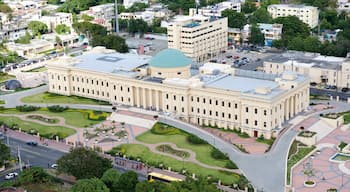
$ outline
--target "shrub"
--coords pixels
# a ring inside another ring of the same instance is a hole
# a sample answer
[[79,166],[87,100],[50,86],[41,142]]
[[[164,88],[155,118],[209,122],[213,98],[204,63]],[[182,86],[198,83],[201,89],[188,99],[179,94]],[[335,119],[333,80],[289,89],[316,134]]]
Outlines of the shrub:
[[27,105],[22,105],[20,106],[16,106],[16,110],[20,111],[21,112],[28,112],[35,111],[40,109],[40,107],[33,106]]
[[338,146],[341,151],[343,150],[343,147],[344,149],[347,145],[348,144],[342,141],[341,142]]
[[152,127],[151,131],[153,134],[164,135],[174,135],[183,133],[178,129],[169,125],[161,123],[157,122],[159,123],[157,123]]
[[231,161],[228,161],[225,166],[226,168],[231,169],[238,169],[237,165]]
[[187,137],[187,141],[192,144],[207,144],[207,142],[200,138],[194,135],[188,135]]
[[47,107],[50,112],[56,112],[54,113],[62,112],[68,109],[68,107],[63,107],[58,105],[55,105]]
[[215,159],[226,160],[228,159],[227,155],[226,155],[217,149],[215,148],[213,148],[211,152],[211,156]]
[[105,112],[97,111],[90,111],[88,114],[88,119],[91,120],[98,121],[102,121],[106,120],[106,119],[109,114]]

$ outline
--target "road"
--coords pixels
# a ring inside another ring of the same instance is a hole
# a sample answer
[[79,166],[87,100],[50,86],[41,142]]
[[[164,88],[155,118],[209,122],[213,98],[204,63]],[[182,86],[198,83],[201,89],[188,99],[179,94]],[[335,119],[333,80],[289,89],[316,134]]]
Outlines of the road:
[[310,94],[323,95],[333,96],[333,99],[336,99],[337,96],[339,96],[340,100],[343,100],[348,101],[346,100],[350,97],[350,93],[348,92],[346,93],[333,90],[322,89],[312,88],[311,86],[310,90]]

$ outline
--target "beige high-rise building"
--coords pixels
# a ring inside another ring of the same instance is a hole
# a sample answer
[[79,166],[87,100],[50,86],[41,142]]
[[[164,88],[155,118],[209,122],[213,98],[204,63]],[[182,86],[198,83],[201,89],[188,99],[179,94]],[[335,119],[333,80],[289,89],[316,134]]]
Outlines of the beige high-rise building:
[[268,59],[264,62],[264,70],[266,73],[277,74],[281,74],[287,70],[296,72],[310,77],[311,82],[319,83],[332,86],[336,86],[339,88],[350,88],[350,60],[347,58],[327,56],[323,56],[319,54],[315,53],[306,53],[291,51],[290,52],[275,56]]
[[228,43],[227,37],[228,27],[227,18],[213,17],[208,17],[200,15],[191,15],[189,16],[178,16],[167,26],[168,32],[168,48],[172,48],[177,49],[183,52],[187,56],[191,58],[196,61],[203,61],[210,58],[214,57],[222,51],[227,49]]
[[184,121],[206,126],[215,126],[226,129],[238,129],[255,137],[263,135],[265,138],[276,137],[281,130],[285,122],[307,108],[309,104],[309,80],[305,76],[287,72],[280,75],[266,74],[261,72],[247,71],[231,68],[221,64],[206,64],[200,74],[194,74],[190,70],[192,61],[181,52],[174,49],[163,50],[153,57],[130,54],[120,54],[99,48],[95,48],[92,52],[72,58],[58,58],[48,65],[49,92],[65,95],[75,95],[95,99],[107,101],[111,103],[147,109],[162,112],[166,112]]
[[319,11],[317,7],[301,5],[289,4],[272,4],[274,5],[269,5],[267,9],[268,11],[271,15],[273,19],[277,18],[278,17],[295,16],[299,18],[300,20],[309,25],[310,28],[314,28],[318,25],[319,15]]

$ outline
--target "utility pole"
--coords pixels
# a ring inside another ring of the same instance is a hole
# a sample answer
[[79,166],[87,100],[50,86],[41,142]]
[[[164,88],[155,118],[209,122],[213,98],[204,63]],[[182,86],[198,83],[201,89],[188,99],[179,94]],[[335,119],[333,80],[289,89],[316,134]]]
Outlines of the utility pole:
[[119,0],[115,0],[115,30],[116,34],[119,34],[119,29],[118,14],[118,2],[117,1]]
[[20,147],[18,144],[17,150],[19,162],[20,169],[21,173],[23,169],[22,168],[22,164],[20,152]]

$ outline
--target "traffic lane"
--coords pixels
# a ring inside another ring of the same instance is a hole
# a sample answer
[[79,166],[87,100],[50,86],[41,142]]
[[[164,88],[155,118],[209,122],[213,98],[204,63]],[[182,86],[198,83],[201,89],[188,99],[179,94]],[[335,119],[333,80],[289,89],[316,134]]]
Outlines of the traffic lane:
[[310,87],[310,94],[321,95],[325,95],[332,96],[335,100],[338,95],[339,97],[339,99],[342,100],[346,100],[350,97],[350,93],[339,92],[333,91],[335,90],[319,89]]
[[13,138],[9,138],[10,142],[11,152],[12,155],[17,156],[18,148],[19,145],[22,162],[23,165],[28,163],[34,166],[47,167],[56,162],[59,158],[65,154],[63,152],[43,146],[37,145],[39,146],[30,146],[26,144],[26,142]]

